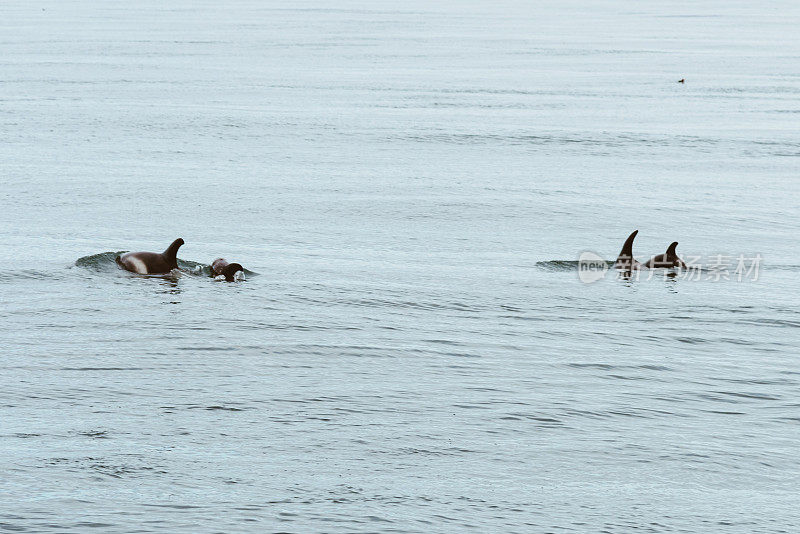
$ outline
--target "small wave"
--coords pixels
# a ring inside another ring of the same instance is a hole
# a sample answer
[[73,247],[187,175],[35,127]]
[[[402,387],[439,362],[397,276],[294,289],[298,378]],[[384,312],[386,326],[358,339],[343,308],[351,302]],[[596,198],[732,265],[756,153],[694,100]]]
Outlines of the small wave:
[[762,263],[762,269],[776,270],[779,271],[800,272],[800,265],[779,265],[771,264],[765,267]]
[[75,266],[99,272],[108,271],[114,269],[118,269],[115,259],[118,256],[125,253],[127,251],[118,251],[116,252],[105,252],[97,254],[85,256],[80,258],[75,262]]
[[241,408],[230,406],[217,405],[213,405],[205,408],[205,410],[212,411],[227,411],[238,412],[246,410],[248,408]]
[[10,275],[2,277],[9,280],[20,280],[18,279],[36,280],[53,279],[52,273],[41,271],[26,269],[27,270],[11,271],[6,274]]
[[[706,153],[713,150],[726,149],[732,153],[768,156],[780,155],[797,156],[798,145],[794,140],[766,139],[749,140],[733,138],[722,139],[710,136],[674,135],[646,135],[638,132],[616,133],[579,134],[545,133],[541,134],[496,132],[492,133],[444,132],[416,133],[387,136],[388,141],[398,140],[429,144],[436,143],[471,146],[517,146],[535,150],[544,150],[554,146],[569,150],[606,155],[618,152],[629,152],[634,149],[650,152],[653,147],[665,147],[683,151],[690,150]],[[730,93],[738,94],[738,91],[724,88],[715,95],[720,98],[730,97]],[[792,88],[789,92],[797,91]]]
[[[553,272],[579,272],[580,261],[576,260],[550,260],[548,261],[539,261],[535,263],[536,268],[546,271]],[[642,273],[663,272],[670,272],[675,273],[682,272],[689,276],[690,272],[692,276],[697,276],[698,273],[709,274],[713,274],[715,270],[698,265],[690,265],[688,271],[681,270],[676,268],[665,269],[661,268],[650,269],[646,268],[636,272]],[[761,269],[792,271],[800,272],[800,265],[770,265],[766,267],[762,265]],[[614,267],[615,262],[607,260],[596,260],[592,263],[604,262],[610,269]],[[653,275],[642,274],[641,278],[647,278]]]
[[[549,261],[540,261],[536,263],[536,267],[545,270],[553,272],[557,272],[578,271],[579,261],[575,260],[551,260]],[[606,262],[609,266],[613,265],[613,262]]]

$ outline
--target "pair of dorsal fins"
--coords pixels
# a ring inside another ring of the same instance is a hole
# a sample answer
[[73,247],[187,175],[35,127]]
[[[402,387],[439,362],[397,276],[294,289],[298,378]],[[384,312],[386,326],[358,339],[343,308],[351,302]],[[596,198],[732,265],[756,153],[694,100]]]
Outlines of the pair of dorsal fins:
[[678,242],[672,242],[667,249],[665,253],[653,257],[643,264],[639,263],[633,256],[633,243],[639,231],[635,229],[626,240],[615,263],[618,268],[627,269],[636,269],[642,267],[652,268],[667,267],[681,267],[686,268],[685,264],[678,256],[676,250]]

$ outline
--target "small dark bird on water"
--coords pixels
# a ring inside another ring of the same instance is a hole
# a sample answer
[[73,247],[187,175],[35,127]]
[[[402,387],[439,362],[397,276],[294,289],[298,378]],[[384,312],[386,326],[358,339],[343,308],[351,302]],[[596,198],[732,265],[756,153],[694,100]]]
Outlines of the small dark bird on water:
[[679,80],[678,83],[682,83],[681,84],[685,83],[685,79],[683,78]]

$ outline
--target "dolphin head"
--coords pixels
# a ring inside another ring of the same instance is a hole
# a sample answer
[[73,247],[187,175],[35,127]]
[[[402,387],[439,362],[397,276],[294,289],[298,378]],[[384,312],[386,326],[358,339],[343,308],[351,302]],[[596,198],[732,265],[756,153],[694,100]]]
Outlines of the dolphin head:
[[[225,277],[226,281],[237,281],[243,279],[244,272],[244,268],[240,264],[236,263],[230,263],[223,269],[222,273]],[[241,275],[237,278],[237,273],[241,273]]]

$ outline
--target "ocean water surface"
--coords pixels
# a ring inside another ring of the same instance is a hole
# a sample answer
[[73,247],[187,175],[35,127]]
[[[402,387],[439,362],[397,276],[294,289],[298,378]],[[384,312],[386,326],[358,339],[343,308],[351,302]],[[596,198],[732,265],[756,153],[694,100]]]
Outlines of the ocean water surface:
[[[19,532],[607,532],[791,533],[800,530],[800,418],[798,204],[800,197],[800,6],[793,2],[491,2],[118,2],[12,0],[0,7],[0,163],[0,530]],[[705,267],[698,277],[651,275],[582,283],[576,261],[587,250],[611,261],[634,228],[636,256],[645,260],[677,240],[683,257],[728,258],[730,272]],[[132,275],[115,267],[116,252],[163,249],[179,236],[182,273],[157,277]],[[218,256],[242,263],[251,273],[242,283],[215,282],[203,269]],[[737,257],[761,258],[758,270],[738,280],[733,269]]]

